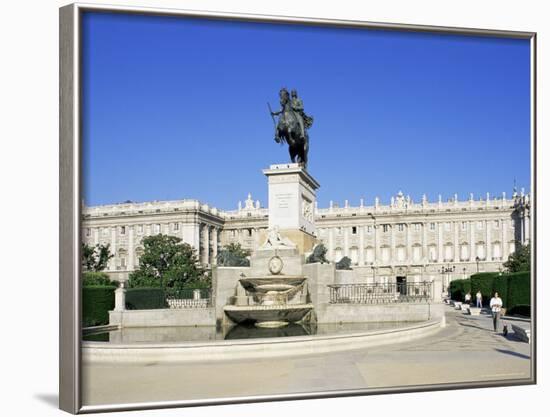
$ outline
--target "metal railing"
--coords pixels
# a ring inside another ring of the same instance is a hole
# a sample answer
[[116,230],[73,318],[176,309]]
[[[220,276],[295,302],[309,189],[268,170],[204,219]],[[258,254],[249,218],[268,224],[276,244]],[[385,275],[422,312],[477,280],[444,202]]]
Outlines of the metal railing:
[[170,309],[193,308],[204,308],[212,306],[212,288],[188,288],[184,289],[165,289],[166,301]]
[[330,292],[330,303],[335,304],[379,304],[402,303],[427,302],[432,299],[433,287],[433,282],[425,282],[416,283],[399,283],[377,284],[338,284],[328,285]]

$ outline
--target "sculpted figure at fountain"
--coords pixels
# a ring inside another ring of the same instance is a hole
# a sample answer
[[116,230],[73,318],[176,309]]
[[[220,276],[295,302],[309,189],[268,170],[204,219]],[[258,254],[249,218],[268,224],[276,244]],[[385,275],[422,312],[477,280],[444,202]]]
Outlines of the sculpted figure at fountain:
[[278,226],[275,226],[269,230],[267,238],[264,244],[259,249],[276,249],[287,248],[291,249],[297,246],[288,239],[284,237],[280,234]]

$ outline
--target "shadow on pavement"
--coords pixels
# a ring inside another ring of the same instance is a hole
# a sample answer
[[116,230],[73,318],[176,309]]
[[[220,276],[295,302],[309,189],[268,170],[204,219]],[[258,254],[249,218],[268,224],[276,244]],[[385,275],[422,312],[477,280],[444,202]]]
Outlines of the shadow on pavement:
[[463,323],[459,323],[459,325],[466,327],[468,327],[478,329],[489,332],[494,333],[493,329],[488,328],[486,327],[478,326],[471,324]]
[[531,359],[529,355],[527,355],[519,353],[509,350],[505,349],[501,349],[495,348],[496,351],[501,353],[510,355],[518,357],[525,359]]

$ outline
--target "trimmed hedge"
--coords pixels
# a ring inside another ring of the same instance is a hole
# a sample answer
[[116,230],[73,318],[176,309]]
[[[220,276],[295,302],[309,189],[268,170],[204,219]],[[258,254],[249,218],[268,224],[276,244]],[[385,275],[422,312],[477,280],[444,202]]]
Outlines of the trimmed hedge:
[[450,285],[451,299],[459,301],[464,301],[465,295],[469,292],[471,292],[471,284],[470,279],[463,279],[459,280],[455,280],[451,281]]
[[[471,291],[473,301],[478,290],[482,293],[484,306],[488,306],[495,292],[499,292],[498,293],[503,302],[503,307],[507,308],[507,313],[511,315],[518,314],[526,316],[530,316],[530,307],[531,303],[530,294],[531,287],[530,271],[521,271],[523,272],[509,273],[500,275],[498,272],[481,273],[472,275],[470,279],[471,283]],[[453,299],[458,300],[463,300],[462,292],[467,285],[460,282],[468,280],[451,281],[451,294]]]
[[168,307],[164,290],[160,288],[131,288],[126,290],[126,309],[131,310],[158,309],[163,309]]
[[493,290],[495,278],[499,276],[499,272],[486,272],[484,273],[479,273],[475,274],[470,277],[471,283],[471,293],[473,294],[472,299],[475,299],[475,295],[479,291],[481,292],[483,299],[483,305],[488,306],[490,301],[494,294]]
[[530,293],[531,289],[530,284],[530,272],[526,271],[508,274],[507,273],[508,281],[508,294],[507,292],[508,303],[507,308],[511,310],[521,305],[531,305]]
[[489,302],[496,291],[503,302],[503,307],[507,308],[509,302],[508,291],[508,287],[509,275],[505,273],[504,275],[498,276],[494,279],[493,284],[493,291],[491,296],[488,300]]
[[83,327],[87,327],[108,324],[109,322],[109,310],[113,310],[115,303],[114,286],[86,286],[82,288],[82,319]]
[[526,317],[530,317],[531,313],[531,306],[529,305],[517,305],[513,307],[506,313],[509,315],[517,315]]

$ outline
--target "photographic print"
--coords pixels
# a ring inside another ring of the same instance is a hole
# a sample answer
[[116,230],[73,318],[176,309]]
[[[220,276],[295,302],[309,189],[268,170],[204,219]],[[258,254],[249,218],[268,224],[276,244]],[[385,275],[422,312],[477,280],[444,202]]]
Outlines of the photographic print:
[[80,406],[87,411],[138,407],[362,394],[534,383],[534,350],[533,191],[533,34],[406,27],[287,18],[247,17],[181,12],[165,13],[94,7],[76,9],[79,90],[77,148],[80,156],[74,294],[80,305],[76,326],[79,345]]

